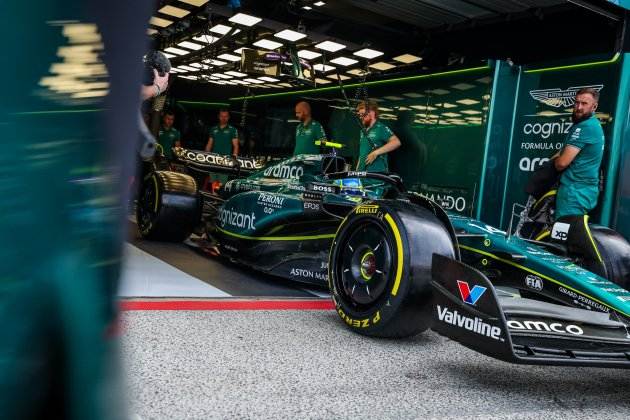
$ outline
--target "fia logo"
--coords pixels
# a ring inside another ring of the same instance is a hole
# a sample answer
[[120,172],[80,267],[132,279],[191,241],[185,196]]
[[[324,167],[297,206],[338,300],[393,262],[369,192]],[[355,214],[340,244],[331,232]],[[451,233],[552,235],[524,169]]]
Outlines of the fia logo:
[[543,284],[543,280],[539,277],[534,275],[527,275],[525,279],[525,283],[528,288],[538,291],[542,291],[544,286]]
[[485,292],[488,288],[481,286],[475,284],[471,291],[468,282],[457,280],[457,282],[461,297],[464,302],[474,306],[480,298]]
[[604,87],[603,83],[599,85],[595,85],[571,87],[565,90],[558,88],[551,89],[533,90],[529,92],[532,98],[549,106],[556,108],[565,107],[563,108],[572,107],[575,103],[576,92],[583,88],[592,88],[599,92]]

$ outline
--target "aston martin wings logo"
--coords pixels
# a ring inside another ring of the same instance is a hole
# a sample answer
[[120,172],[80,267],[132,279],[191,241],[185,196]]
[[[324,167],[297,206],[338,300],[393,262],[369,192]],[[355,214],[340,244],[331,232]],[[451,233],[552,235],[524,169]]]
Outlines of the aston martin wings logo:
[[565,90],[558,88],[553,89],[535,90],[529,91],[532,98],[549,106],[557,108],[563,107],[565,108],[574,106],[575,100],[575,96],[578,91],[583,88],[593,88],[599,92],[605,85],[601,84],[598,85],[570,87]]

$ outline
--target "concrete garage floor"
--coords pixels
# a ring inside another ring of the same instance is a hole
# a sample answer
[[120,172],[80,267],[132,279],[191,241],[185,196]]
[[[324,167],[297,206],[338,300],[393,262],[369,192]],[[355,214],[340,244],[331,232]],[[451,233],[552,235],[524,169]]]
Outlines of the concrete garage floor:
[[430,418],[465,419],[630,419],[630,387],[627,371],[605,369],[513,366],[478,354],[431,332],[406,340],[371,339],[347,331],[332,310],[292,311],[132,311],[123,314],[122,350],[127,373],[131,411],[140,419],[272,418],[293,419],[311,418],[324,419],[366,418],[385,419]]

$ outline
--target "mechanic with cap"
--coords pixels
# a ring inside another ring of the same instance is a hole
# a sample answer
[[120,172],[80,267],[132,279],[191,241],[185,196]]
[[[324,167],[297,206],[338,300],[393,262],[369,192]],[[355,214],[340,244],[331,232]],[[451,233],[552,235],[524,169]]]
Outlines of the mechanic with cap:
[[389,127],[384,124],[378,119],[379,113],[378,106],[375,101],[370,100],[359,103],[356,109],[357,114],[363,127],[361,131],[360,142],[359,160],[357,166],[357,170],[361,171],[376,172],[389,172],[387,153],[388,153],[400,147],[401,143],[397,136],[393,133]]
[[318,121],[312,119],[310,104],[304,101],[301,101],[295,105],[295,114],[299,122],[296,128],[295,141],[293,156],[304,154],[320,154],[320,146],[315,143],[317,141],[326,141],[326,135],[322,126]]
[[229,111],[225,109],[221,109],[218,114],[219,124],[211,128],[209,132],[209,136],[205,151],[225,155],[230,155],[239,156],[239,143],[238,132],[236,128],[229,124],[229,120],[230,116]]
[[599,172],[604,150],[604,134],[600,123],[595,114],[598,105],[599,91],[592,88],[582,88],[576,94],[574,109],[572,115],[573,124],[566,136],[562,150],[552,157],[555,169],[561,173],[559,187],[557,193],[555,215],[556,222],[553,227],[551,235],[552,239],[566,242],[569,247],[574,247],[586,257],[585,264],[590,271],[605,275],[602,258],[593,239],[588,226],[588,212],[595,208],[599,193]]
[[160,128],[158,138],[158,143],[162,146],[164,155],[168,160],[172,160],[174,156],[172,151],[173,147],[181,147],[181,134],[173,125],[175,117],[173,111],[165,111],[163,118],[163,122]]

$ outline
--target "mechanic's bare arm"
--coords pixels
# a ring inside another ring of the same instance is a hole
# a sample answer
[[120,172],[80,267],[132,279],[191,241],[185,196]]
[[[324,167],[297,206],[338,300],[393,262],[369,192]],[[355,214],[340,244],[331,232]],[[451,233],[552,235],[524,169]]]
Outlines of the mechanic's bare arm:
[[207,144],[205,148],[206,153],[207,152],[211,152],[213,147],[213,137],[209,137],[208,140]]
[[561,171],[565,170],[569,166],[580,151],[581,149],[577,147],[570,145],[566,145],[559,154],[554,160],[554,165],[557,171]]
[[370,164],[379,156],[390,152],[400,147],[401,143],[396,135],[392,135],[388,140],[387,143],[369,153],[365,160],[366,165]]
[[237,137],[236,137],[232,139],[232,154],[236,156],[240,155],[239,154],[239,141]]
[[144,100],[158,96],[165,91],[168,85],[169,73],[166,73],[165,76],[160,76],[156,69],[153,70],[154,76],[154,81],[153,85],[145,86],[144,84],[141,88],[141,99]]

